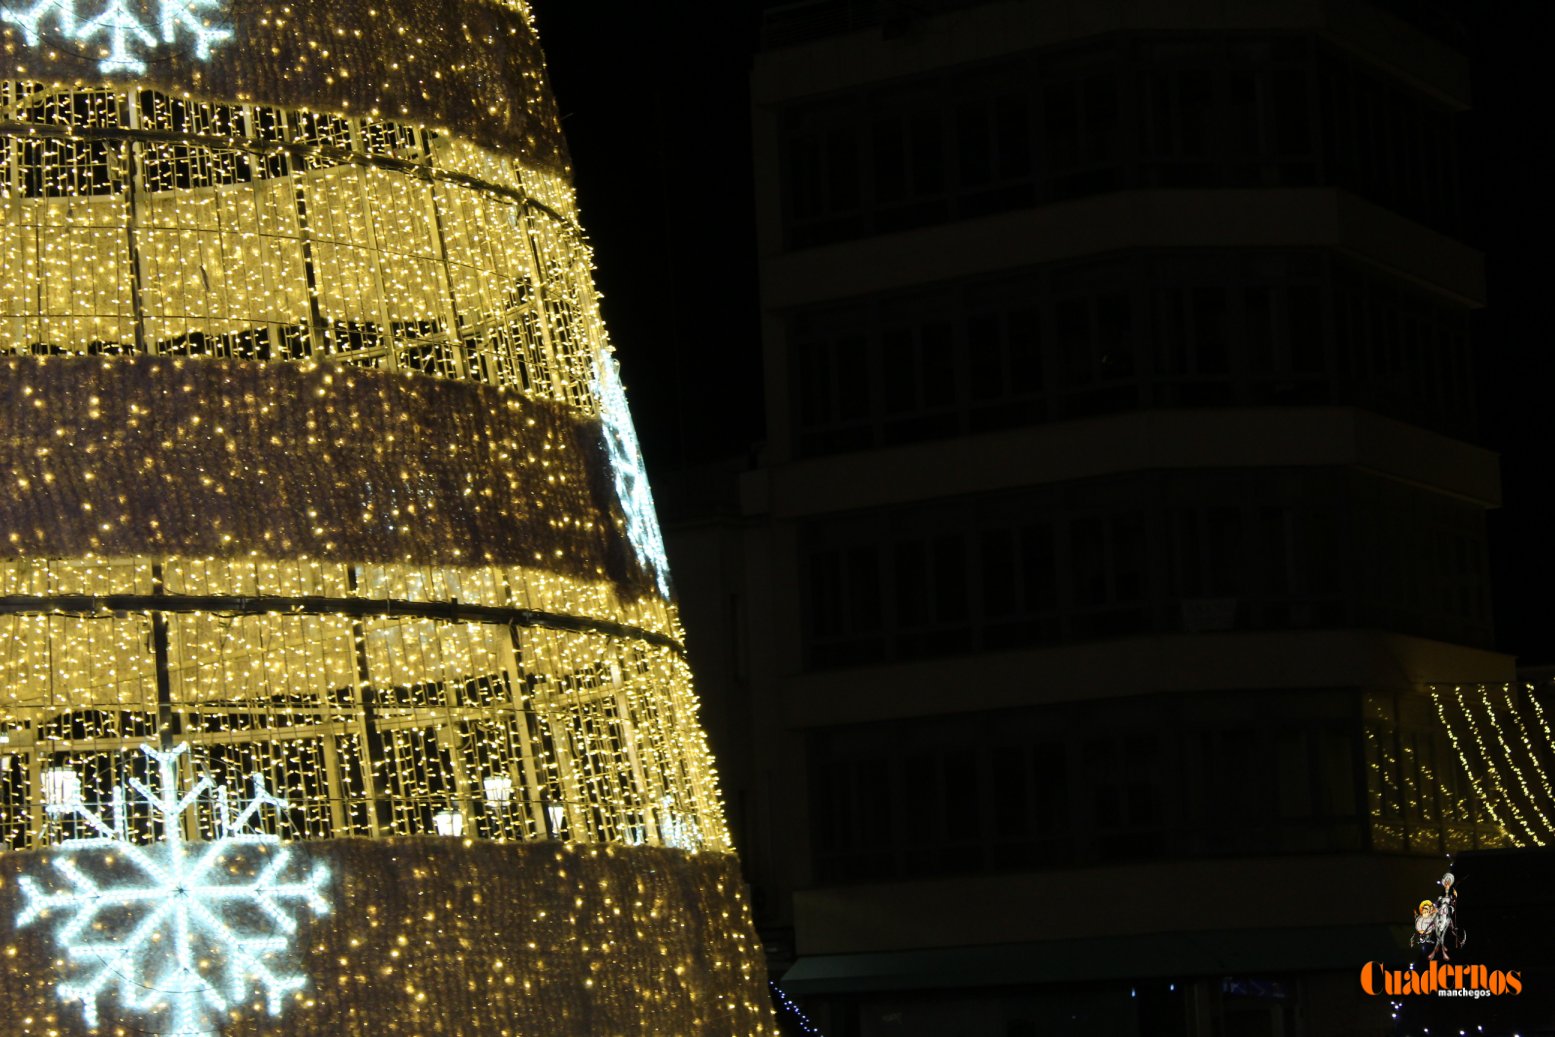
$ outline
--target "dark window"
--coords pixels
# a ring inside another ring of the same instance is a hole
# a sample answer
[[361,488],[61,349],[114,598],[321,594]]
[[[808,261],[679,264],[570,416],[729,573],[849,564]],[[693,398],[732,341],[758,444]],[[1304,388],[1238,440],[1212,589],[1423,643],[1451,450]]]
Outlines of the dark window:
[[1077,636],[1108,636],[1144,630],[1147,620],[1148,549],[1144,516],[1139,512],[1127,512],[1120,514],[1087,516],[1073,520],[1069,527],[1069,553],[1071,560],[1073,623]]
[[[899,720],[810,731],[810,786],[816,880],[827,883],[1013,869],[1042,869],[1107,862],[1223,854],[1354,851],[1362,845],[1355,758],[1364,735],[1373,759],[1390,768],[1384,780],[1413,791],[1390,799],[1423,823],[1440,828],[1439,818],[1469,817],[1451,772],[1452,758],[1430,737],[1381,740],[1383,719],[1363,733],[1354,692],[1260,691],[1189,693]],[[1426,772],[1443,774],[1438,797]],[[1374,797],[1384,792],[1374,765]]]
[[1047,193],[1055,199],[1114,189],[1122,184],[1123,135],[1121,83],[1117,71],[1075,75],[1047,83],[1042,91],[1047,165]]
[[1061,408],[1065,416],[1081,416],[1137,407],[1141,394],[1136,380],[1135,331],[1132,296],[1133,275],[1127,266],[1112,265],[1068,272],[1056,279],[1053,323],[1059,365]]
[[887,442],[914,441],[937,436],[954,435],[959,426],[957,407],[959,397],[957,344],[953,326],[948,319],[929,318],[906,327],[888,327],[882,332],[880,365],[883,386],[884,438]]
[[968,572],[966,543],[961,535],[941,535],[929,539],[900,542],[893,549],[895,580],[894,604],[896,609],[897,655],[904,658],[941,654],[968,649],[971,645],[968,605]]
[[976,216],[1034,203],[1035,197],[1032,154],[1033,134],[1031,100],[1028,92],[1016,88],[1005,92],[973,97],[959,103],[955,110],[960,201],[959,210],[962,216]]
[[961,70],[863,91],[827,103],[798,106],[783,114],[779,128],[787,245],[801,247],[1138,185],[1172,187],[1339,185],[1451,233],[1459,229],[1456,115],[1434,99],[1372,74],[1365,62],[1311,38],[1197,34],[1193,39],[1154,38],[1044,51],[969,74]]
[[790,227],[791,244],[797,246],[863,233],[862,144],[858,112],[849,105],[798,112],[789,119],[783,144],[785,186],[788,206],[786,217]]
[[942,221],[948,217],[946,158],[947,147],[945,122],[933,99],[920,97],[908,101],[909,107],[903,111],[875,115],[871,130],[871,145],[875,210],[874,229],[882,233]]
[[863,662],[881,657],[882,601],[881,573],[877,552],[871,546],[825,549],[810,553],[807,574],[807,598],[813,661],[820,665]]
[[829,326],[825,317],[798,326],[794,348],[793,387],[798,409],[798,434],[804,452],[828,452],[870,446],[874,441],[872,384],[876,381],[871,343],[862,331],[852,332],[845,319]]
[[1131,475],[814,520],[801,529],[802,604],[808,665],[822,667],[1033,646],[1154,631],[1318,628],[1358,624],[1477,645],[1490,641],[1483,509],[1365,474],[1330,469],[1263,469]]

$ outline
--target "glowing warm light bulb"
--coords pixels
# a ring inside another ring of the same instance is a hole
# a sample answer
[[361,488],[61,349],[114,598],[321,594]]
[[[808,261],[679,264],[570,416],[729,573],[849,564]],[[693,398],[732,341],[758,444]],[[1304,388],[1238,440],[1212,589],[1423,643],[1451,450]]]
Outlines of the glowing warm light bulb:
[[[354,8],[215,0],[23,0],[0,7],[0,34],[15,69],[1,84],[0,393],[9,401],[0,467],[10,477],[0,509],[0,851],[0,903],[28,924],[0,993],[9,1027],[26,1037],[60,1030],[61,1012],[101,1011],[104,1031],[149,1026],[208,1033],[218,1017],[282,1011],[297,1034],[354,1013],[387,1037],[424,1033],[427,1010],[526,1022],[526,1032],[562,1032],[581,997],[612,1032],[687,1032],[705,1026],[755,1035],[767,1025],[714,768],[705,742],[636,437],[602,321],[556,114],[525,4],[512,0],[450,8],[398,0]],[[285,858],[251,911],[266,925],[225,944],[187,893],[220,899]],[[599,949],[637,943],[646,971],[629,984],[603,981]],[[428,975],[460,975],[470,1003],[434,999]],[[134,953],[99,972],[72,958],[71,947],[111,957]],[[334,910],[324,920],[300,886],[313,876]],[[122,898],[112,914],[87,906],[93,887]],[[179,775],[165,781],[155,762],[178,747]],[[46,870],[35,850],[77,869]],[[475,960],[488,947],[502,969]]]

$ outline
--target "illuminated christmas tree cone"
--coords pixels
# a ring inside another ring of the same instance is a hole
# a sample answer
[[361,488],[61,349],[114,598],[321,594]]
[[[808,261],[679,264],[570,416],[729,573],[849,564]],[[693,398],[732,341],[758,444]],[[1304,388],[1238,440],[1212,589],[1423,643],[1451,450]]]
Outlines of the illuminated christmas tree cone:
[[0,1015],[6,1035],[741,1035],[773,1032],[761,961],[690,684],[664,553],[618,375],[602,326],[543,59],[523,0],[277,4],[252,0],[20,0],[0,9],[6,80],[0,83],[0,852]]

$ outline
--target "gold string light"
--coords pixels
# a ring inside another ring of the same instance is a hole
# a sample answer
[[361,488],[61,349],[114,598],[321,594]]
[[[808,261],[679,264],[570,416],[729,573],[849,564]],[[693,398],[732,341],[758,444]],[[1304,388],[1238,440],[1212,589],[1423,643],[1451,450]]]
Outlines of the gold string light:
[[[371,0],[366,4],[270,3],[263,0],[224,0],[220,17],[234,37],[202,58],[190,46],[158,47],[146,55],[144,72],[104,71],[101,63],[110,50],[104,36],[82,42],[63,34],[57,21],[46,21],[38,47],[29,45],[23,27],[10,20],[0,25],[0,39],[8,77],[57,89],[136,84],[180,98],[196,97],[246,103],[258,101],[295,108],[427,126],[519,156],[535,168],[566,174],[568,158],[528,6],[511,0],[451,4],[434,0]],[[3,7],[24,8],[34,4],[19,1]]]
[[[1476,689],[1484,706],[1487,723],[1494,736],[1489,740],[1499,751],[1499,763],[1491,763],[1491,775],[1499,780],[1504,780],[1502,776],[1503,769],[1510,772],[1521,795],[1521,800],[1527,804],[1536,823],[1523,821],[1531,839],[1537,845],[1543,845],[1554,830],[1516,758],[1513,742],[1502,729],[1497,711],[1491,697],[1489,688],[1481,686]],[[1474,711],[1470,708],[1465,714],[1476,743],[1485,751],[1486,740],[1480,735]],[[1508,799],[1509,803],[1516,807],[1517,799]]]
[[[1456,709],[1446,709],[1447,691],[1439,687],[1431,687],[1431,694],[1440,721],[1472,784],[1476,797],[1503,828],[1514,845],[1544,846],[1555,838],[1555,834],[1534,790],[1512,755],[1512,748],[1499,726],[1485,686],[1455,687],[1450,692]],[[1496,730],[1496,737],[1487,743],[1475,714],[1475,701],[1485,706],[1488,724]],[[1538,824],[1529,820],[1519,803],[1526,803]],[[1502,819],[1503,812],[1515,823],[1515,827],[1507,825]],[[1538,762],[1530,747],[1525,746],[1537,769]],[[1466,747],[1471,742],[1475,751],[1472,755]],[[1492,753],[1491,743],[1500,751]]]
[[[558,124],[526,4],[376,0],[365,8],[233,1],[190,43],[122,54],[105,37],[64,39],[57,16],[0,26],[9,76],[0,85],[0,467],[14,476],[0,507],[0,851],[0,903],[14,904],[15,876],[79,830],[78,820],[41,809],[47,773],[66,774],[93,804],[137,775],[142,744],[182,740],[194,774],[231,788],[255,776],[287,804],[257,824],[332,861],[345,895],[334,924],[310,932],[312,982],[286,1027],[296,1033],[771,1032],[760,962],[662,563],[626,534],[642,517],[622,495],[621,452],[637,450],[600,390],[614,370]],[[79,1022],[44,995],[56,969],[46,943],[18,939],[1,961],[9,1026],[27,1035],[74,1033]],[[224,1033],[267,1032],[241,1008]],[[126,820],[129,838],[155,838],[150,815]]]
[[[240,1002],[223,1018],[222,1037],[402,1037],[588,1034],[776,1035],[766,995],[765,973],[736,861],[723,855],[687,855],[657,848],[390,838],[378,840],[335,840],[310,845],[310,855],[337,877],[328,923],[308,927],[298,958],[311,983],[287,999],[279,1022],[260,1003]],[[56,951],[45,941],[24,939],[25,931],[0,939],[0,1002],[8,1037],[88,1037],[75,1008],[53,997]],[[11,918],[30,856],[0,855],[0,914]],[[144,1027],[107,1024],[94,1033],[141,1037]]]
[[[1550,776],[1541,765],[1535,750],[1535,742],[1523,717],[1523,712],[1518,706],[1514,689],[1510,683],[1501,688],[1506,708],[1505,713],[1510,717],[1517,736],[1515,742],[1502,737],[1502,743],[1506,748],[1510,761],[1514,747],[1520,746],[1526,754],[1529,768],[1536,776],[1546,802],[1555,804],[1555,789],[1551,783]],[[1522,772],[1518,770],[1519,781],[1523,780]],[[1524,781],[1525,786],[1532,784]]]
[[[1482,767],[1473,762],[1466,756],[1455,725],[1449,723],[1444,702],[1445,690],[1432,686],[1430,694],[1440,724],[1447,733],[1455,753],[1463,766],[1464,773],[1468,776],[1476,801],[1483,805],[1495,825],[1504,832],[1509,831],[1498,810],[1498,801],[1487,794],[1486,787],[1481,778]],[[1458,707],[1462,710],[1461,700]]]
[[1543,746],[1547,752],[1555,747],[1555,732],[1552,732],[1550,725],[1543,708],[1539,701],[1537,688],[1531,684],[1526,684],[1525,687],[1527,700],[1533,709],[1536,719],[1543,736]]
[[[144,88],[67,90],[13,81],[3,89],[14,121],[68,131],[31,156],[14,135],[8,188],[16,218],[6,224],[5,341],[0,386],[14,404],[0,456],[18,479],[0,513],[11,552],[5,580],[15,594],[165,594],[395,599],[528,609],[678,640],[678,620],[621,534],[625,519],[603,463],[596,385],[608,352],[568,186],[552,169],[424,129],[355,117],[178,99]],[[489,759],[536,755],[559,803],[605,796],[602,775],[630,756],[638,779],[611,809],[567,810],[618,837],[658,842],[664,829],[716,850],[728,839],[684,667],[597,631],[546,672],[545,640],[433,618],[351,620],[315,603],[313,618],[183,615],[171,621],[171,676],[179,702],[247,688],[256,701],[285,701],[292,713],[254,729],[319,728],[295,716],[346,711],[335,700],[432,683],[442,697],[442,728],[463,741],[460,684],[499,688],[513,714],[557,715],[547,696],[586,680],[628,688],[619,707],[573,697],[572,705],[601,714],[577,732],[508,736]],[[12,616],[9,723],[37,729],[26,708],[147,707],[152,671],[144,623],[96,615]],[[413,736],[394,734],[360,777],[351,752],[331,750],[329,799],[385,783],[426,806],[447,788],[472,785],[479,767]],[[593,743],[623,747],[598,767],[551,760],[558,752],[586,758]],[[395,831],[425,826],[427,811],[396,807]],[[92,702],[85,689],[112,687],[108,702]],[[642,695],[636,666],[664,701]],[[687,777],[666,784],[650,764]],[[191,724],[222,726],[208,709]],[[473,637],[485,654],[456,647]]]

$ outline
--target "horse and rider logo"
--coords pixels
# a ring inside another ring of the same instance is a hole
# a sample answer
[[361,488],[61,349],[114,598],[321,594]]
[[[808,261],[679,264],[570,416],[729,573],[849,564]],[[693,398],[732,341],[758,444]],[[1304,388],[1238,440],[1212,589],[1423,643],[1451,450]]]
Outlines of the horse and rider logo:
[[1450,870],[1438,881],[1442,891],[1438,897],[1421,901],[1417,908],[1411,945],[1419,947],[1427,960],[1451,961],[1451,951],[1460,949],[1466,942],[1466,933],[1458,926],[1457,893],[1454,887],[1455,877]]
[[1407,968],[1390,969],[1377,961],[1369,961],[1361,968],[1360,983],[1363,993],[1372,996],[1399,997],[1413,995],[1476,998],[1522,994],[1524,985],[1522,971],[1494,969],[1486,965],[1453,963],[1453,956],[1467,944],[1467,934],[1461,923],[1455,874],[1449,869],[1438,882],[1439,895],[1420,901],[1415,910],[1410,946],[1418,949],[1424,963],[1410,963]]

